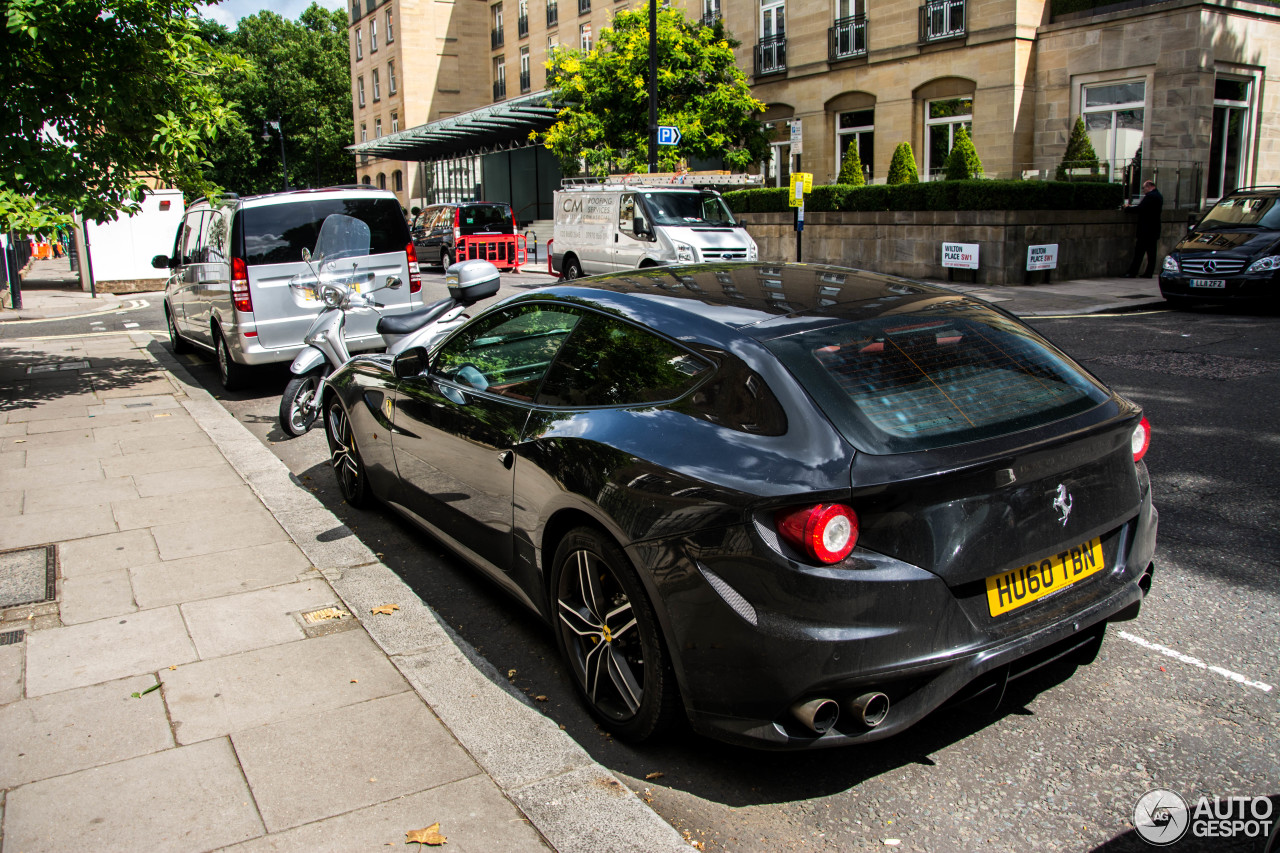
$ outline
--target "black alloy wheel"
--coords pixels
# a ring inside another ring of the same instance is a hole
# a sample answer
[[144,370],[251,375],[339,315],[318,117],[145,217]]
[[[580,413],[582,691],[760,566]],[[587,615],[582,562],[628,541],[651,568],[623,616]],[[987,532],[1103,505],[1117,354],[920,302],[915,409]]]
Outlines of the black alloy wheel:
[[571,280],[581,278],[583,273],[580,263],[576,257],[570,257],[564,263],[562,274],[563,280]]
[[171,350],[176,354],[181,354],[190,351],[190,344],[181,337],[178,331],[171,311],[167,304],[165,306],[165,316],[168,333],[171,344]]
[[335,473],[342,496],[349,505],[358,508],[367,506],[371,499],[364,465],[354,438],[349,419],[340,402],[335,399],[330,405],[326,422],[326,432],[330,453],[330,461]]
[[555,557],[553,582],[558,643],[581,694],[600,723],[617,737],[637,743],[667,729],[678,713],[678,696],[673,671],[659,635],[656,618],[640,581],[626,556],[614,542],[594,528],[584,527],[571,531],[560,544]]

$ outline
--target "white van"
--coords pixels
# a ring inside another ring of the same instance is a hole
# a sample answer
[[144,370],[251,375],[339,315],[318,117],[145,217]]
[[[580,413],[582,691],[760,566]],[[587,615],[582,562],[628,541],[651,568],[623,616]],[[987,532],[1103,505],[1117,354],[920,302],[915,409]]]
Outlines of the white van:
[[758,261],[758,247],[743,225],[736,221],[717,191],[701,186],[705,182],[747,184],[752,180],[747,176],[717,176],[696,179],[698,187],[678,182],[687,179],[673,178],[669,184],[652,180],[655,176],[638,176],[616,182],[574,184],[570,178],[555,195],[555,223],[551,257],[552,266],[567,280],[580,276],[673,263]]

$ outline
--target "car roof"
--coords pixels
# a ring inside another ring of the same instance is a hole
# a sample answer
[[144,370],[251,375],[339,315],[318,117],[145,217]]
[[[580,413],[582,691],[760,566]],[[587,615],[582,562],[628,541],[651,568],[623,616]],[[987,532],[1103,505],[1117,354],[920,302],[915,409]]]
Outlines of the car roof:
[[709,341],[743,335],[759,340],[767,340],[815,328],[893,314],[910,314],[943,304],[970,305],[979,304],[950,289],[883,274],[835,266],[800,264],[737,263],[723,264],[673,265],[594,276],[543,289],[519,298],[536,299],[540,295],[589,302],[605,310],[621,313],[636,321],[678,337],[681,326],[692,336]]
[[329,187],[313,189],[299,189],[239,198],[242,205],[261,206],[309,200],[326,195],[339,195],[355,198],[386,198],[398,202],[397,198],[392,192],[374,187]]

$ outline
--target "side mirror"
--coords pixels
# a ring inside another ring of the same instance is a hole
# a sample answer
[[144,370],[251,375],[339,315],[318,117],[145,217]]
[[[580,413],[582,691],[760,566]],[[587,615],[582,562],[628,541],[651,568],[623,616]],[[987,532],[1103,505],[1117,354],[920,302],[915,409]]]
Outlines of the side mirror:
[[156,255],[152,258],[151,263],[152,267],[156,269],[166,269],[170,268],[170,259],[165,255]]
[[426,347],[413,347],[398,355],[393,362],[394,373],[398,380],[418,376],[425,372],[429,365],[429,359]]
[[637,237],[644,236],[648,236],[650,233],[644,219],[637,217],[633,219],[632,230]]

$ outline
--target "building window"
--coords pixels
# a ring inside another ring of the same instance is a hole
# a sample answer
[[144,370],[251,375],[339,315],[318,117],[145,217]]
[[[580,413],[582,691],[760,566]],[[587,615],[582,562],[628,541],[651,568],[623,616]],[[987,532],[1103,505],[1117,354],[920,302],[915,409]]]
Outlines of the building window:
[[391,133],[394,134],[399,132],[399,123],[398,112],[393,112],[391,115]]
[[361,183],[366,186],[371,185],[371,179],[369,175],[364,175],[361,180]]
[[397,80],[395,72],[395,65],[394,60],[389,60],[387,64],[389,96],[397,93]]
[[375,69],[371,72],[372,80],[372,100],[377,103],[380,99],[380,84],[379,71]]
[[592,32],[590,23],[586,23],[579,26],[580,34],[580,49],[584,51],[590,51],[592,47]]
[[393,172],[393,190],[398,193],[403,190],[403,185],[402,170],[397,170]]
[[839,175],[846,152],[851,145],[856,144],[859,157],[863,167],[864,178],[868,176],[874,161],[874,109],[839,112],[836,117],[836,158],[834,174]]
[[919,41],[930,42],[963,37],[966,33],[966,0],[928,0],[919,10]]
[[493,95],[495,101],[501,100],[506,97],[505,75],[505,57],[500,57],[493,58]]
[[360,142],[363,143],[367,141],[367,127],[366,123],[361,123],[360,128]]
[[363,76],[358,78],[357,82],[358,104],[360,108],[364,108],[366,104],[364,79]]
[[529,36],[528,0],[519,0],[518,9],[518,38],[524,38]]
[[380,172],[377,176],[377,184],[379,189],[386,190],[386,178],[385,173]]
[[591,0],[578,0],[578,7],[580,15],[589,13],[591,8]]
[[721,16],[721,0],[702,0],[702,12],[701,23],[705,26],[712,26]]
[[779,120],[764,123],[764,130],[770,141],[770,151],[768,159],[759,164],[764,186],[788,187],[791,170],[791,156],[790,139],[792,120]]
[[362,31],[360,28],[356,28],[355,33],[355,51],[357,62],[363,58],[363,44]]
[[375,53],[378,49],[377,26],[377,18],[371,18],[369,22],[370,36],[370,51]]
[[375,139],[382,137],[382,120],[380,117],[375,120]]
[[504,43],[503,10],[502,3],[496,3],[491,8],[491,49],[495,50],[502,47]]
[[926,140],[925,151],[925,174],[932,177],[941,174],[945,165],[945,161],[953,146],[956,129],[963,126],[967,132],[972,133],[972,96],[944,99],[927,101],[925,107]]
[[386,10],[386,26],[385,41],[389,44],[394,41],[393,15],[392,10]]
[[522,93],[530,91],[531,85],[531,67],[530,50],[526,45],[520,48],[519,60],[520,62],[520,89]]
[[[1081,94],[1081,109],[1090,141],[1099,159],[1104,162],[1113,178],[1118,178],[1135,159],[1141,157],[1145,111],[1145,83],[1141,80],[1085,86]],[[1141,179],[1134,174],[1132,192],[1137,194]]]
[[1245,183],[1248,155],[1248,131],[1250,124],[1251,82],[1247,80],[1220,77],[1215,82],[1213,121],[1208,169],[1208,199],[1213,200],[1221,198]]
[[858,0],[836,0],[836,17],[833,25],[829,30],[829,60],[833,61],[856,57],[866,56],[867,50],[867,15],[858,13]]
[[359,0],[355,0],[352,5],[352,21],[358,20],[361,16],[361,5]]
[[558,45],[554,36],[548,36],[545,58],[545,80],[544,85],[548,86],[552,85],[555,75],[555,50]]
[[553,27],[558,25],[558,5],[557,0],[547,0],[546,7],[546,20],[548,28]]
[[756,76],[784,71],[786,67],[786,48],[785,3],[780,0],[763,0],[760,11],[760,40],[755,49],[755,72]]

